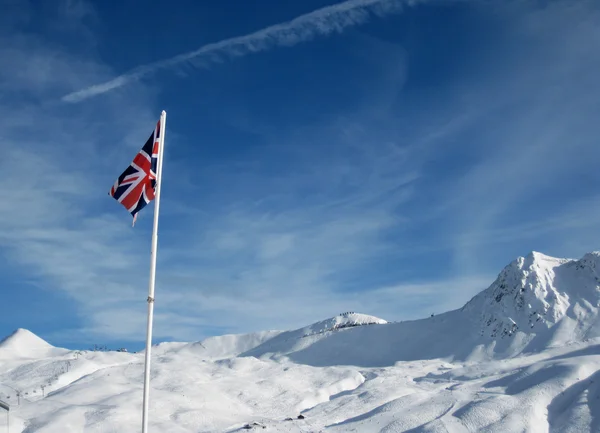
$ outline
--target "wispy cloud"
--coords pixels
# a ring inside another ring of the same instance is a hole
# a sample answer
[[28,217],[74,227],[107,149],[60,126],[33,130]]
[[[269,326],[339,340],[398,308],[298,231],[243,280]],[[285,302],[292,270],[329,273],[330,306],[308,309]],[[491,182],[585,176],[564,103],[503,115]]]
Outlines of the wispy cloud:
[[[147,243],[118,222],[118,216],[104,211],[112,204],[108,199],[108,187],[118,173],[113,167],[127,164],[134,153],[130,143],[139,149],[141,137],[147,136],[156,118],[148,109],[143,92],[135,95],[135,100],[124,104],[121,96],[115,95],[91,107],[74,110],[70,107],[47,104],[58,92],[81,85],[80,77],[86,75],[101,78],[107,76],[108,68],[92,59],[75,56],[47,40],[17,27],[8,32],[0,31],[0,56],[7,61],[1,73],[3,97],[0,103],[0,138],[3,150],[0,170],[3,174],[4,186],[0,192],[0,248],[8,264],[16,273],[40,288],[45,298],[74,300],[78,311],[65,311],[64,306],[48,303],[49,310],[62,310],[64,323],[53,326],[77,327],[80,322],[98,324],[96,318],[122,305],[135,312],[135,300],[144,296],[138,289],[135,279],[145,277],[147,273],[135,271],[148,261],[128,255]],[[79,31],[82,14],[76,10],[65,18]],[[76,3],[68,1],[68,7],[79,7]],[[117,144],[108,147],[104,139]]]
[[123,86],[162,69],[172,68],[182,64],[191,64],[197,67],[207,67],[213,64],[222,62],[226,58],[238,57],[267,50],[279,46],[292,46],[312,39],[319,36],[342,32],[347,28],[365,23],[371,15],[383,16],[388,14],[400,12],[406,6],[414,5],[425,0],[349,0],[344,2],[322,8],[300,16],[284,23],[276,24],[247,35],[236,37],[205,45],[195,50],[175,56],[171,58],[143,65],[110,80],[63,96],[62,100],[68,102],[78,102]]
[[[558,254],[594,245],[588,231],[600,221],[598,198],[592,190],[596,179],[598,93],[595,72],[600,61],[597,50],[597,15],[587,12],[590,2],[577,6],[559,6],[507,17],[506,31],[517,38],[493,59],[489,73],[459,79],[453,93],[445,88],[430,99],[402,93],[406,80],[415,79],[408,56],[387,42],[375,50],[376,38],[365,40],[364,53],[376,53],[360,62],[372,66],[349,91],[369,96],[307,124],[262,124],[252,113],[230,128],[248,127],[259,144],[241,156],[221,155],[208,160],[185,150],[185,140],[172,131],[169,136],[183,152],[167,154],[162,214],[155,330],[156,339],[196,340],[208,334],[301,326],[348,309],[378,315],[390,320],[414,318],[462,306],[474,293],[488,285],[499,268],[527,248],[554,247]],[[7,63],[0,73],[0,89],[5,91],[0,106],[0,135],[4,148],[0,164],[4,185],[0,193],[0,247],[9,264],[47,290],[59,292],[77,303],[78,330],[61,330],[61,341],[142,341],[145,324],[150,212],[143,214],[133,231],[126,212],[109,198],[106,191],[146,137],[156,117],[149,109],[152,105],[141,83],[80,105],[63,104],[47,107],[44,102],[85,85],[82,76],[106,83],[113,73],[106,65],[75,55],[33,36],[15,33],[3,36],[0,53]],[[241,38],[150,66],[139,75],[125,74],[123,84],[156,70],[194,60],[206,65],[224,58],[302,40],[362,22],[371,13],[385,13],[409,2],[355,1],[332,6],[332,17],[314,18],[251,35],[255,40]],[[526,40],[536,46],[536,54],[514,51]],[[236,123],[229,103],[221,120]],[[86,89],[72,100],[79,100],[102,91]],[[494,263],[492,268],[465,267],[486,260]],[[584,188],[578,176],[587,176],[589,187]],[[417,98],[422,104],[418,109],[409,103]],[[498,253],[507,244],[513,249]]]
[[[212,185],[229,185],[203,197],[201,206],[182,198],[194,195],[195,185],[177,184],[173,195],[165,194],[157,290],[155,338],[198,339],[216,329],[227,332],[298,326],[350,308],[358,309],[368,295],[345,293],[342,273],[363,267],[361,260],[374,259],[387,247],[383,233],[405,220],[397,209],[410,199],[420,172],[397,143],[397,130],[379,130],[374,140],[369,123],[354,115],[331,124],[325,122],[266,138],[265,152],[245,159],[239,171],[232,160],[225,166],[205,167],[194,175]],[[107,190],[147,134],[153,119],[143,93],[134,88],[132,101],[126,104],[120,91],[87,106],[62,105],[57,108],[25,102],[22,107],[0,106],[0,133],[7,147],[0,165],[7,187],[0,191],[0,245],[12,265],[28,270],[28,275],[47,290],[60,292],[76,302],[80,329],[57,332],[62,340],[138,340],[144,331],[148,256],[139,252],[148,250],[147,218],[143,216],[136,230],[131,230],[126,213],[108,197]],[[108,74],[105,66],[53,50],[40,40],[28,37],[26,45],[12,44],[15,61],[6,73],[7,85],[23,101],[48,99],[56,88],[68,88],[79,81],[80,72],[101,76]],[[17,74],[26,52],[30,61],[40,66],[39,73]],[[170,160],[168,170],[184,172],[192,167]],[[176,224],[170,223],[168,212],[179,212]],[[278,161],[285,169],[274,169],[273,161]],[[328,156],[322,154],[323,146],[328,146]],[[197,222],[189,215],[203,215]]]

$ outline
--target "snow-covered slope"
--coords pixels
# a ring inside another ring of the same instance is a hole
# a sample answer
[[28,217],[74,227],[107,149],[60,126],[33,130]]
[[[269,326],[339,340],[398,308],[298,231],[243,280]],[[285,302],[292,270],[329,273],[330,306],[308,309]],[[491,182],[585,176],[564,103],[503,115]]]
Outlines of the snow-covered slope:
[[242,334],[233,334],[211,337],[198,342],[187,343],[183,342],[172,342],[160,343],[153,349],[153,353],[159,355],[170,355],[183,352],[195,354],[203,359],[220,359],[233,357],[250,350],[275,337],[281,333],[281,331],[265,331],[256,333]]
[[[449,363],[438,359],[403,362],[384,368],[360,368],[351,366],[313,367],[282,359],[278,362],[247,357],[204,361],[192,352],[181,352],[168,357],[160,356],[154,360],[151,380],[150,431],[182,433],[201,432],[244,432],[247,425],[251,431],[292,432],[496,432],[500,433],[535,432],[593,432],[599,423],[600,339],[567,347],[548,349],[538,354],[482,363]],[[32,384],[25,386],[27,375],[11,376],[0,363],[1,383],[11,386],[0,398],[11,403],[11,433],[65,433],[105,431],[139,431],[143,376],[143,354],[85,352],[72,362],[74,372],[82,366],[96,364],[95,369],[41,397],[39,393],[32,399]],[[42,383],[47,379],[44,366],[26,360],[23,366]],[[16,405],[14,390],[30,393]]]
[[[551,433],[600,431],[600,340],[598,316],[600,297],[600,253],[589,253],[579,260],[555,259],[535,252],[510,263],[490,286],[458,310],[421,320],[393,323],[362,314],[346,313],[294,331],[259,333],[213,337],[197,343],[163,343],[154,348],[151,380],[150,431],[179,432],[238,432],[247,430],[282,432],[547,432]],[[20,330],[0,343],[0,399],[12,403],[10,433],[55,433],[139,430],[143,376],[143,353],[75,352],[54,348],[28,331]],[[20,405],[15,404],[20,390]]]
[[380,325],[388,323],[385,320],[369,315],[351,312],[347,312],[339,315],[296,330],[283,332],[272,338],[266,341],[262,344],[242,354],[241,356],[253,356],[258,357],[270,354],[275,356],[298,351],[310,346],[323,339],[333,335],[342,334],[346,331],[372,325]]

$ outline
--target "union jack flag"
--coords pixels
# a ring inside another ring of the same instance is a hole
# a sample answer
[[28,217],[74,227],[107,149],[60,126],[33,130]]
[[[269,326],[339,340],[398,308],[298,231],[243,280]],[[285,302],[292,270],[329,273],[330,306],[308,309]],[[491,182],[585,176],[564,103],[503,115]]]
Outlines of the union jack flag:
[[133,223],[135,224],[137,213],[155,198],[155,192],[160,141],[161,129],[161,122],[159,120],[154,131],[127,169],[121,174],[112,187],[109,194],[125,207],[133,215]]

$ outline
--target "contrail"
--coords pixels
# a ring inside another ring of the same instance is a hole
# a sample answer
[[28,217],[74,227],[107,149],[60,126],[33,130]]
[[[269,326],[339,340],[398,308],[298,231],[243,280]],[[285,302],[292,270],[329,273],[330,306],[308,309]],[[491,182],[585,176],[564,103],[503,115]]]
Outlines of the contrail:
[[63,96],[62,100],[66,102],[78,102],[93,96],[101,94],[123,86],[159,70],[174,67],[189,61],[198,67],[206,67],[223,61],[223,57],[240,57],[249,54],[263,51],[279,46],[292,46],[302,42],[310,40],[320,35],[327,35],[333,33],[341,33],[344,29],[365,23],[371,15],[382,16],[401,12],[405,6],[411,6],[427,0],[347,0],[347,1],[322,8],[295,18],[290,21],[273,25],[253,33],[208,44],[197,49],[168,59],[158,61],[137,67],[106,82],[97,84]]

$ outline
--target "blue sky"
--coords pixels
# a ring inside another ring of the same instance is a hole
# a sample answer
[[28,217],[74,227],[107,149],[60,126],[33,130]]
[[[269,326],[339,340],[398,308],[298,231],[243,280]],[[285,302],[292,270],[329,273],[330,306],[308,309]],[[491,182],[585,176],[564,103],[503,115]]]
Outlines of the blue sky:
[[161,208],[154,335],[155,341],[200,339],[209,335],[297,327],[349,310],[374,314],[389,320],[407,320],[458,308],[489,284],[508,262],[533,250],[560,257],[576,257],[600,248],[599,136],[600,5],[593,1],[449,1],[353,0],[335,3],[326,1],[179,1],[167,8],[164,2],[95,2],[74,0],[51,2],[0,0],[0,141],[1,145],[0,236],[1,271],[0,336],[24,326],[58,346],[85,348],[95,343],[139,349],[144,344],[152,207],[143,209],[133,229],[129,214],[106,193],[143,144],[163,109],[168,112]]

